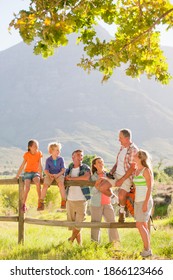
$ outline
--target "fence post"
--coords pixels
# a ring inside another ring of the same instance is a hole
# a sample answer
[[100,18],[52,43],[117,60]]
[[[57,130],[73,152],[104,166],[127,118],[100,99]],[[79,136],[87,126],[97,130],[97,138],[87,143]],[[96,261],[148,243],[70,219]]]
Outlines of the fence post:
[[19,244],[24,243],[24,212],[22,210],[23,201],[24,187],[24,183],[22,179],[22,177],[20,177],[19,180],[19,211],[18,209],[19,213],[18,230],[18,242]]

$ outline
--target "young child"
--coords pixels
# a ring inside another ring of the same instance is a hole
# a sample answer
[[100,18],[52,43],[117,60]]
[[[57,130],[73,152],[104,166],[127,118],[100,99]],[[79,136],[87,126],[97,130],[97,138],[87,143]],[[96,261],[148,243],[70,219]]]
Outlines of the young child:
[[64,209],[66,208],[66,195],[64,183],[64,179],[65,165],[64,160],[60,155],[61,148],[61,144],[59,143],[53,142],[48,145],[48,149],[49,153],[51,156],[46,159],[46,163],[44,173],[47,175],[44,179],[43,188],[41,193],[41,197],[39,202],[38,211],[40,210],[44,210],[44,198],[45,200],[47,190],[50,186],[54,180],[56,181],[60,190],[61,197],[62,199],[61,204],[61,208]]
[[24,213],[26,212],[27,208],[25,203],[26,203],[27,198],[30,188],[31,181],[33,181],[35,184],[37,188],[38,200],[38,202],[41,196],[40,177],[42,177],[42,152],[38,150],[39,148],[39,144],[37,140],[33,140],[33,139],[28,142],[28,152],[26,152],[23,156],[24,159],[17,173],[16,178],[20,178],[19,177],[24,168],[24,182],[25,186],[24,191],[23,204],[22,209]]
[[152,169],[150,163],[150,159],[149,155],[146,151],[142,150],[139,150],[137,154],[136,154],[134,158],[134,162],[136,163],[136,168],[135,175],[133,180],[135,185],[136,190],[135,195],[134,211],[134,215],[136,222],[136,226],[138,229],[142,239],[144,247],[144,250],[140,253],[142,257],[147,257],[152,255],[151,247],[150,246],[150,235],[148,226],[148,222],[150,217],[153,205],[153,201],[151,191],[152,193],[153,183],[153,176]]
[[[115,222],[115,216],[114,209],[111,203],[111,198],[104,194],[94,187],[92,187],[91,190],[91,204],[90,208],[91,212],[91,221],[94,222],[101,222],[102,218],[103,216],[105,220],[107,222]],[[97,157],[93,159],[91,169],[92,173],[91,180],[94,181],[101,177],[106,177],[106,174],[104,166],[104,162],[102,158],[101,157]],[[109,242],[113,243],[115,245],[119,244],[119,236],[118,232],[116,228],[111,228],[113,229],[108,229]],[[92,228],[91,231],[91,240],[95,241],[99,243],[100,241],[100,228]],[[116,197],[116,201],[118,201],[118,197],[114,194],[114,200]]]

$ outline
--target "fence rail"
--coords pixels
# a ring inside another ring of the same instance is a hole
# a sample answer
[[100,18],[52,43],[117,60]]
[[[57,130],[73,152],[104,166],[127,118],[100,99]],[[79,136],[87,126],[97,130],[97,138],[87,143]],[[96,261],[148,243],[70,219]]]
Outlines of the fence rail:
[[[22,205],[24,189],[24,183],[21,177],[20,176],[19,180],[15,178],[9,179],[0,179],[0,185],[18,185],[19,193],[18,212],[18,216],[0,216],[0,221],[13,222],[18,222],[18,243],[24,243],[24,223],[28,224],[41,225],[50,226],[69,227],[90,228],[135,228],[136,226],[135,222],[131,222],[119,223],[115,222],[111,223],[105,222],[82,222],[78,223],[74,222],[55,220],[44,220],[29,218],[25,217],[25,215],[22,210]],[[94,186],[94,182],[81,180],[79,181],[65,181],[65,186]],[[57,185],[53,181],[52,185]],[[42,179],[40,183],[43,183]]]

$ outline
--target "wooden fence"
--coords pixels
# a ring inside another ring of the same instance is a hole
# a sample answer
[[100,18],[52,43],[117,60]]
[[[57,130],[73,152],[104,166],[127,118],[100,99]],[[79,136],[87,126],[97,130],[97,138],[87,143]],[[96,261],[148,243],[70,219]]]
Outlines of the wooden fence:
[[[25,223],[30,224],[41,225],[52,226],[67,227],[71,227],[73,226],[83,228],[134,228],[136,227],[135,222],[130,222],[120,223],[116,222],[112,223],[104,222],[82,222],[78,223],[74,222],[55,220],[42,220],[31,218],[29,218],[25,217],[25,215],[22,210],[22,205],[24,189],[24,183],[21,176],[20,176],[19,180],[15,179],[0,179],[0,185],[17,185],[19,186],[19,190],[18,211],[18,215],[14,216],[0,216],[0,221],[14,222],[18,222],[18,243],[24,243],[24,227]],[[80,186],[93,186],[95,182],[87,181],[65,181],[65,186],[79,185]],[[57,183],[53,183],[53,185],[55,184]]]

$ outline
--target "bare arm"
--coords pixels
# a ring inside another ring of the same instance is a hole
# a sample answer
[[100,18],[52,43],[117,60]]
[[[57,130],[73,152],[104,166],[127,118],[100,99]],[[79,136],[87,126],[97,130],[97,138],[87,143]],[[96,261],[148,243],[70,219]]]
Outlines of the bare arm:
[[148,202],[151,195],[151,193],[153,182],[153,177],[150,170],[147,167],[144,171],[143,175],[146,181],[147,187],[147,191],[145,200],[143,206],[143,212],[146,212],[148,208]]
[[62,168],[62,169],[59,173],[55,174],[53,174],[55,178],[57,178],[64,174],[65,172],[65,168]]
[[90,179],[91,174],[89,171],[84,174],[84,175],[76,177],[72,177],[69,175],[68,175],[64,178],[67,180],[72,180],[76,181],[81,180],[86,180],[86,181]]
[[115,185],[117,186],[115,187],[121,187],[121,186],[126,179],[127,179],[134,173],[135,169],[136,169],[134,164],[132,163],[130,167],[124,175],[118,180],[117,180]]
[[39,172],[41,179],[42,177],[43,168],[42,165],[42,158],[40,158],[39,163]]
[[24,159],[20,167],[19,168],[18,173],[17,171],[16,178],[18,179],[26,164],[26,160]]
[[113,174],[116,170],[117,166],[116,162],[109,173],[112,175],[113,175]]

